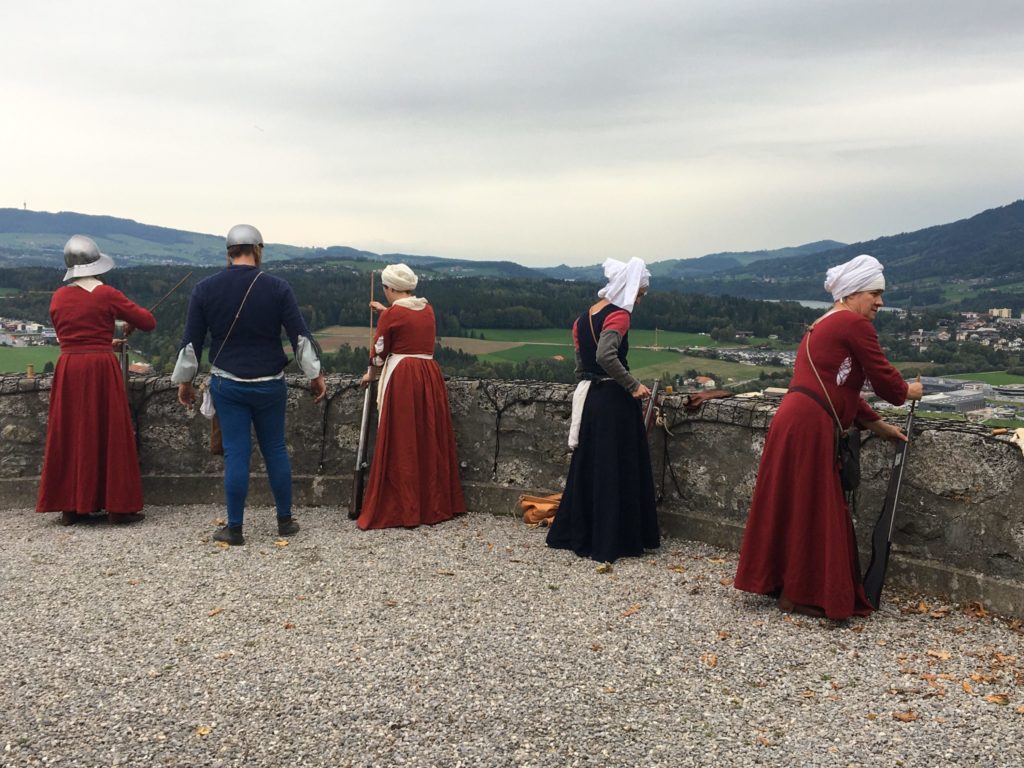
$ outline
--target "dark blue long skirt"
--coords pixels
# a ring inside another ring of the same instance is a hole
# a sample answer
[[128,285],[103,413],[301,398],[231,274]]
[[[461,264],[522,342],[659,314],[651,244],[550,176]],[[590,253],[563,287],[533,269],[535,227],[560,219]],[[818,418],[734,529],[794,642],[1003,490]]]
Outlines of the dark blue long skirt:
[[643,422],[641,402],[635,399],[618,384],[611,380],[592,383],[583,409],[579,441],[572,458],[560,506],[547,537],[547,546],[573,550],[577,555],[601,562],[612,562],[621,557],[642,555],[644,550],[660,547],[660,540],[649,448]]

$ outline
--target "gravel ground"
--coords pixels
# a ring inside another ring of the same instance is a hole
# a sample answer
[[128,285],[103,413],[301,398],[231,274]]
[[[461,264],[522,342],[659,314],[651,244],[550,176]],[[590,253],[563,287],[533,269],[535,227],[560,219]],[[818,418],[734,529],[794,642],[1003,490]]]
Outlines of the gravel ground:
[[945,606],[933,598],[896,593],[874,618],[840,623],[782,615],[768,599],[742,594],[731,587],[736,554],[670,538],[659,551],[600,573],[596,563],[544,547],[544,534],[512,518],[473,514],[429,529],[360,532],[336,509],[297,509],[303,529],[287,542],[277,539],[271,508],[249,509],[245,547],[222,549],[210,540],[220,508],[152,507],[141,525],[117,527],[98,521],[62,529],[54,516],[7,510],[0,578],[0,764],[7,766],[348,766],[1004,766],[1024,763],[1024,637],[1019,623],[995,618],[969,606]]

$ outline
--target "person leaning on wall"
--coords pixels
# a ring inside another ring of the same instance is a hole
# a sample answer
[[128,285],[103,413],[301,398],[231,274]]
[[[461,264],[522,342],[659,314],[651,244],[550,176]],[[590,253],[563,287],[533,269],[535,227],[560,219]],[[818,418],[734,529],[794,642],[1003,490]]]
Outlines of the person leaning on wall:
[[836,418],[846,431],[854,421],[887,441],[908,440],[900,429],[885,422],[859,395],[866,379],[878,396],[895,405],[922,398],[921,382],[907,382],[889,362],[881,349],[873,323],[882,304],[885,285],[882,265],[871,255],[862,255],[828,270],[824,286],[833,296],[834,306],[813,324],[800,342],[790,387],[769,426],[742,545],[735,585],[740,590],[776,597],[780,610],[839,620],[869,614],[873,610],[864,593],[853,523],[844,496],[836,460]]
[[278,534],[286,536],[298,533],[299,525],[292,516],[292,487],[291,468],[285,437],[287,386],[283,371],[288,362],[281,343],[281,328],[285,331],[302,372],[310,379],[310,388],[316,403],[326,398],[326,383],[320,367],[319,349],[298,308],[292,289],[285,280],[262,272],[263,237],[254,226],[243,224],[232,227],[226,238],[228,268],[196,284],[190,299],[185,329],[172,379],[178,386],[178,400],[188,408],[195,403],[194,379],[197,375],[206,336],[210,334],[210,391],[220,424],[224,450],[224,486],[227,509],[227,524],[215,533],[213,539],[233,545],[244,545],[243,521],[250,474],[251,430],[255,431],[276,506]]

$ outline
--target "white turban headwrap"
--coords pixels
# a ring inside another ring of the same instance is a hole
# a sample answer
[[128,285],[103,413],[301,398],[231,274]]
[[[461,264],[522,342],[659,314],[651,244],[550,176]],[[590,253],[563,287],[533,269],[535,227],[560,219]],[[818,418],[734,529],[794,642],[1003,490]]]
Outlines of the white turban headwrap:
[[606,299],[611,303],[631,313],[637,296],[641,288],[649,286],[651,274],[647,269],[643,260],[637,257],[633,257],[628,262],[624,263],[614,259],[607,259],[603,265],[604,274],[608,281],[607,285],[598,292],[598,296]]
[[394,265],[390,265],[384,268],[381,273],[381,280],[383,284],[397,291],[405,292],[414,290],[418,283],[418,279],[414,272],[406,265],[401,263]]
[[831,268],[827,271],[824,286],[825,290],[830,292],[835,301],[839,301],[852,294],[863,291],[884,290],[885,284],[882,264],[873,256],[862,254],[843,264]]

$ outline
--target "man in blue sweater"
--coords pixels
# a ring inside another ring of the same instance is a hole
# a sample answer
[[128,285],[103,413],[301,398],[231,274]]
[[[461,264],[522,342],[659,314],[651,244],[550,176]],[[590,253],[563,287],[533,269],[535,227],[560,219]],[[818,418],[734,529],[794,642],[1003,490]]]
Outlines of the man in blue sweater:
[[264,238],[254,226],[244,224],[233,227],[227,235],[228,268],[196,284],[189,302],[186,326],[171,382],[178,384],[178,401],[190,408],[196,399],[193,381],[197,375],[207,333],[211,336],[209,388],[222,431],[225,463],[224,480],[228,524],[214,534],[214,539],[233,545],[244,544],[242,528],[250,472],[251,428],[255,430],[276,505],[279,535],[294,535],[300,528],[292,516],[291,468],[284,435],[287,386],[283,372],[288,360],[281,343],[282,327],[291,343],[297,363],[308,378],[315,403],[326,397],[326,383],[320,369],[319,349],[298,308],[292,289],[286,281],[260,271]]

